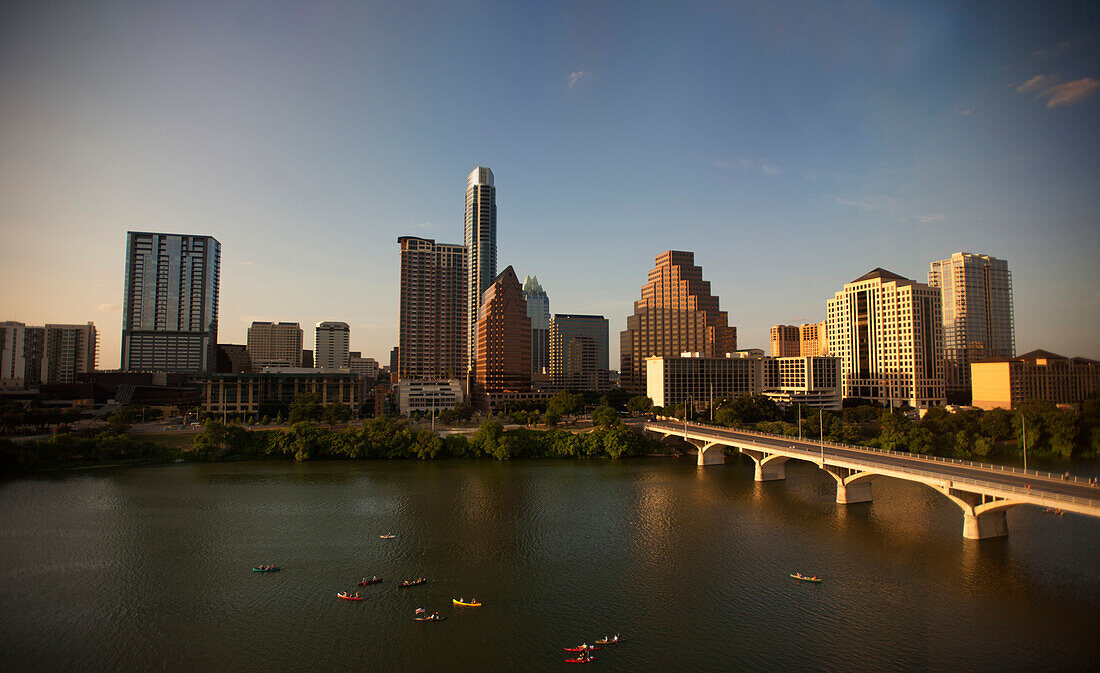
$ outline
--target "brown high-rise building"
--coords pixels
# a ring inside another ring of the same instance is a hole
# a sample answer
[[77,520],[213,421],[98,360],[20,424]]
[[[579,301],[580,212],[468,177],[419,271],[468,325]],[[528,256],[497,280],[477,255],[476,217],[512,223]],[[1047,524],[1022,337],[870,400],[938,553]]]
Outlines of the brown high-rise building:
[[797,357],[800,353],[800,334],[799,327],[792,325],[786,325],[781,324],[772,326],[770,331],[771,343],[771,357]]
[[657,256],[655,268],[649,272],[649,282],[641,289],[641,299],[635,302],[633,315],[627,318],[627,328],[620,337],[621,368],[620,372],[622,389],[635,394],[646,394],[646,358],[653,356],[675,357],[684,352],[696,352],[708,357],[718,356],[736,350],[736,328],[729,326],[727,312],[719,310],[719,299],[711,294],[709,281],[703,281],[701,267],[695,266],[693,253],[669,250]]
[[522,391],[530,390],[531,374],[531,320],[527,314],[526,302],[521,285],[513,269],[510,265],[501,272],[483,294],[477,326],[478,340],[475,373],[476,386],[481,392]]
[[401,248],[399,318],[399,342],[396,372],[391,371],[391,381],[407,379],[428,380],[450,379],[464,375],[467,370],[466,345],[467,315],[467,248],[461,245],[436,244],[434,240],[408,236],[398,238]]

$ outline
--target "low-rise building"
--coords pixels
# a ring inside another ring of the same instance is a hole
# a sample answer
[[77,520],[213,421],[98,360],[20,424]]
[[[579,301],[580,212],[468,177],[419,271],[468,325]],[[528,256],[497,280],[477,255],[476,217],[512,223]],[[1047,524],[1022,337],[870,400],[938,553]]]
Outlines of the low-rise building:
[[337,403],[347,406],[354,413],[358,412],[364,400],[364,386],[357,375],[347,370],[339,371],[298,368],[268,368],[258,373],[220,373],[203,375],[194,379],[201,387],[201,411],[217,414],[257,414],[263,405],[289,405],[299,393],[315,393],[321,406]]
[[1035,399],[1047,400],[1060,405],[1074,405],[1100,390],[1100,362],[1080,357],[1069,358],[1042,350],[1036,350],[1014,358],[1002,358],[970,363],[973,405],[986,410],[998,407],[1011,410],[1026,400]]
[[362,357],[361,352],[353,352],[349,353],[349,359],[348,368],[353,372],[361,376],[363,376],[372,380],[377,378],[380,372],[379,363],[373,358],[368,357],[366,358]]
[[806,357],[763,358],[762,393],[783,407],[798,404],[832,410],[841,410],[842,400],[840,370],[840,359],[835,357]]
[[463,403],[465,399],[460,379],[438,380],[425,380],[403,379],[397,385],[397,391],[399,414],[408,415],[415,412],[424,413],[438,412],[447,409],[452,409]]
[[683,403],[690,398],[694,404],[759,393],[761,391],[763,359],[759,352],[743,352],[728,353],[725,357],[705,357],[698,353],[682,353],[680,357],[653,356],[646,358],[646,370],[647,394],[656,406],[665,407]]

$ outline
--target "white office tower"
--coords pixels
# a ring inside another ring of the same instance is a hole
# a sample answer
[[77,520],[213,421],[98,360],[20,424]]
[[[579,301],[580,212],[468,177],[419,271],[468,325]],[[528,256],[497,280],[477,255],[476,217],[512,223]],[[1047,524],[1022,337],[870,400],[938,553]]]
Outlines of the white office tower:
[[468,175],[465,208],[465,237],[464,242],[468,252],[467,317],[467,364],[471,369],[476,361],[478,313],[483,292],[495,281],[497,252],[496,243],[496,224],[497,218],[493,172],[488,167],[477,167]]
[[349,364],[350,329],[347,323],[341,322],[328,321],[316,323],[314,358],[315,368],[332,369],[348,368]]
[[1011,276],[1006,261],[986,255],[958,252],[948,259],[931,262],[928,278],[928,285],[941,289],[942,301],[947,392],[969,397],[971,390],[971,363],[998,357],[1015,357],[1012,287]]

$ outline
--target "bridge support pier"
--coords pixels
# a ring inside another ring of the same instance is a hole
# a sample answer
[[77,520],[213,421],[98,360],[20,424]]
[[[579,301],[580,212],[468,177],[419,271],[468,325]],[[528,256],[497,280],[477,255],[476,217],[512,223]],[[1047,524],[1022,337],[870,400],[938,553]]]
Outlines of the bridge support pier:
[[725,461],[724,446],[715,442],[708,442],[700,440],[689,439],[686,441],[697,448],[698,466],[722,465]]
[[1007,527],[1006,513],[1004,509],[1000,509],[976,515],[964,512],[964,519],[963,534],[964,538],[977,540],[990,538],[1007,536],[1008,532]]
[[872,502],[872,493],[871,482],[868,480],[850,484],[838,483],[836,500],[837,504],[852,504],[868,502]]
[[781,480],[785,480],[785,465],[786,459],[781,460],[767,461],[758,461],[754,460],[755,466],[754,480],[758,482]]
[[781,455],[767,453],[763,451],[741,448],[741,453],[749,457],[754,463],[755,469],[754,480],[758,482],[785,480],[785,464],[788,458]]
[[833,477],[837,485],[836,504],[854,504],[872,501],[871,477],[877,476],[872,473],[862,472],[847,468],[831,466],[823,466],[823,469]]

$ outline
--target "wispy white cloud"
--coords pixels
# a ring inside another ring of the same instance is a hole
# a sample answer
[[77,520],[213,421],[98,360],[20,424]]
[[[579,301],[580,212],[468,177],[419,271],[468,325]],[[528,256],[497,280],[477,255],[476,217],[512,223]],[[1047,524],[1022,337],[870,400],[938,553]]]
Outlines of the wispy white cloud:
[[708,157],[704,160],[714,168],[723,169],[732,169],[742,173],[753,173],[771,176],[776,176],[782,173],[782,169],[776,166],[765,159],[752,159],[743,157],[723,158]]
[[961,110],[961,114],[965,116],[970,115],[972,111],[971,109],[967,109],[962,111]]
[[241,266],[250,267],[254,265],[254,261],[248,260],[250,261],[242,261],[238,263]]
[[119,312],[122,310],[122,306],[116,304],[110,303],[106,303],[98,305],[97,310],[101,312]]
[[1048,49],[1039,50],[1032,52],[1031,56],[1043,60],[1049,60],[1069,51],[1074,45],[1074,40],[1065,40]]
[[1023,83],[1016,88],[1017,93],[1026,93],[1030,91],[1040,91],[1057,81],[1056,75],[1036,75]]
[[580,70],[571,73],[565,78],[570,88],[574,87],[580,83],[588,80],[592,78],[592,73],[588,71]]
[[860,210],[867,211],[897,212],[898,208],[898,201],[893,197],[885,195],[863,195],[854,197],[840,196],[834,196],[834,201],[840,205],[856,208]]
[[1062,82],[1062,78],[1056,74],[1049,75],[1037,75],[1023,83],[1016,88],[1017,93],[1028,93],[1035,92],[1035,99],[1046,99],[1046,108],[1079,103],[1091,97],[1100,87],[1100,81],[1087,77],[1067,82]]
[[1069,105],[1083,101],[1090,97],[1100,86],[1100,81],[1090,78],[1084,78],[1077,80],[1057,85],[1044,92],[1042,96],[1050,96],[1045,107],[1050,108],[1060,105]]
[[941,222],[947,220],[947,216],[943,214],[935,214],[931,215],[917,216],[918,221],[925,223]]

